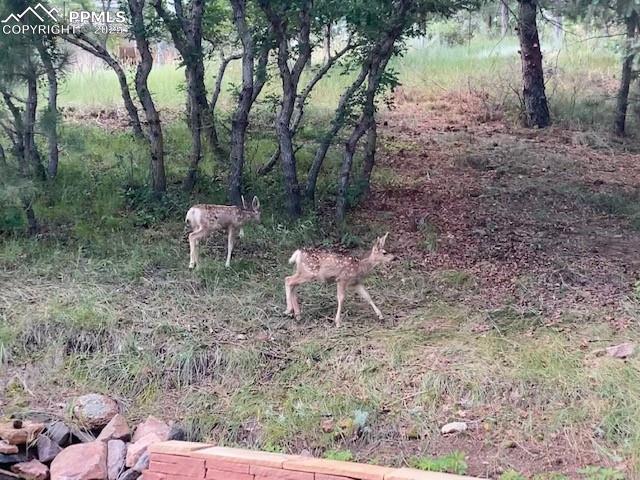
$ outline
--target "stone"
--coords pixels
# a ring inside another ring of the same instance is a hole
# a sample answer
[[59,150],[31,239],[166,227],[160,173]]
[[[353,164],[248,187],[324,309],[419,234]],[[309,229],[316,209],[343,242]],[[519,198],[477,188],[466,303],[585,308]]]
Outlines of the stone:
[[19,420],[15,420],[10,422],[0,424],[0,438],[13,445],[23,445],[32,442],[44,428],[44,424],[31,422],[27,421],[23,422]]
[[618,345],[607,347],[606,351],[609,356],[616,358],[624,359],[634,354],[634,345],[630,343],[623,343]]
[[10,464],[24,462],[30,460],[29,456],[23,452],[19,452],[19,453],[7,455],[4,454],[0,454],[0,464]]
[[171,425],[167,440],[172,441],[172,440],[177,441],[185,441],[187,436],[185,430],[179,426],[177,425]]
[[131,437],[131,432],[124,415],[118,414],[111,419],[98,436],[96,440],[106,441],[114,439],[128,441]]
[[167,423],[153,416],[149,416],[143,423],[139,424],[135,431],[131,441],[135,443],[142,438],[152,433],[156,435],[162,441],[170,440],[168,439],[171,428]]
[[134,480],[138,479],[141,475],[141,473],[131,469],[124,471],[117,480]]
[[321,422],[321,428],[324,433],[329,433],[333,431],[335,427],[335,423],[333,419],[331,418],[326,418],[328,419],[323,419]]
[[88,443],[96,441],[96,437],[90,432],[80,429],[74,427],[71,429],[72,435],[72,436],[82,443]]
[[2,454],[9,455],[18,453],[18,447],[15,445],[10,444],[4,440],[0,440],[0,454]]
[[19,478],[17,475],[7,470],[1,469],[0,467],[0,480],[18,480]]
[[302,472],[255,465],[250,465],[250,474],[255,475],[256,478],[260,478],[278,480],[314,480],[314,472]]
[[467,430],[468,426],[465,422],[452,422],[444,425],[441,429],[441,433],[447,435],[445,434],[450,434],[463,432]]
[[55,442],[48,437],[44,435],[40,435],[37,440],[36,443],[38,460],[43,463],[47,463],[53,460],[63,449]]
[[[206,472],[204,459],[192,459],[185,457],[177,457],[173,462],[161,462],[156,460],[154,455],[154,459],[150,462],[149,470],[153,472],[174,475],[180,475],[184,477],[200,478],[204,478]],[[232,475],[232,472],[221,472],[227,475]]]
[[67,425],[62,422],[55,422],[46,426],[45,435],[57,444],[62,447],[66,447],[71,443],[72,437],[71,429]]
[[300,472],[309,472],[317,474],[322,474],[346,477],[363,480],[383,480],[386,474],[394,469],[375,465],[315,458],[299,458],[297,459],[284,462],[283,467],[286,470],[294,470]]
[[140,457],[133,467],[132,468],[132,469],[141,473],[145,470],[149,468],[150,460],[150,454],[148,450],[146,450]]
[[125,465],[130,468],[136,465],[138,461],[147,450],[149,446],[155,443],[161,442],[163,440],[154,433],[151,433],[128,445]]
[[109,397],[101,394],[92,393],[78,397],[72,401],[72,411],[75,417],[89,429],[101,428],[107,425],[119,412],[119,407],[116,401]]
[[44,464],[39,461],[34,459],[30,461],[16,464],[11,467],[11,471],[17,474],[22,478],[26,480],[47,480],[49,476],[49,470]]
[[188,442],[172,440],[154,444],[149,447],[149,451],[153,454],[167,454],[173,456],[190,456],[191,452],[212,447],[213,445],[195,442]]
[[207,460],[207,465],[210,461],[220,461],[244,464],[259,465],[277,468],[281,468],[286,461],[302,458],[298,456],[289,455],[278,453],[258,451],[227,447],[212,447],[198,450],[189,455],[193,458],[203,458]]
[[102,480],[108,478],[107,465],[107,444],[104,442],[94,441],[94,442],[72,445],[64,449],[53,461],[50,468],[51,480]]
[[127,445],[121,440],[116,439],[107,441],[107,462],[108,480],[116,480],[124,470],[127,449]]

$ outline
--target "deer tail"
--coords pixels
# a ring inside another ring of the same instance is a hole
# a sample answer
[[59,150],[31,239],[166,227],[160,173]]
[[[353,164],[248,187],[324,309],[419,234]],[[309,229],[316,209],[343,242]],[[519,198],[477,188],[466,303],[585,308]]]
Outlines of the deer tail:
[[195,213],[193,209],[189,209],[187,213],[184,221],[185,223],[185,230],[191,230],[193,227],[193,217]]
[[292,255],[289,260],[289,263],[298,265],[300,263],[302,255],[302,251],[300,250],[296,250]]

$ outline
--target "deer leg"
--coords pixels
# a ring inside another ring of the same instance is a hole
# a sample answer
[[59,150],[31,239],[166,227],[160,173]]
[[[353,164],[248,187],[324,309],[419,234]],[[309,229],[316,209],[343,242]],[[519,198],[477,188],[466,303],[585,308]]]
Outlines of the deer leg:
[[300,318],[300,307],[298,302],[296,293],[295,289],[302,282],[300,276],[296,274],[285,278],[285,288],[287,307],[285,314],[290,315],[292,312],[298,321]]
[[231,226],[228,231],[228,248],[227,257],[225,265],[226,267],[230,267],[230,262],[233,249],[234,245],[235,234],[234,230]]
[[338,305],[335,320],[335,324],[338,329],[341,324],[341,314],[342,306],[345,296],[346,284],[342,282],[337,282],[337,295]]
[[362,284],[356,285],[356,290],[363,300],[369,303],[380,320],[384,319],[382,313],[379,309],[375,304],[371,298],[368,292]]
[[189,269],[192,269],[196,267],[199,261],[198,256],[198,248],[199,240],[205,235],[202,229],[189,233],[190,257]]

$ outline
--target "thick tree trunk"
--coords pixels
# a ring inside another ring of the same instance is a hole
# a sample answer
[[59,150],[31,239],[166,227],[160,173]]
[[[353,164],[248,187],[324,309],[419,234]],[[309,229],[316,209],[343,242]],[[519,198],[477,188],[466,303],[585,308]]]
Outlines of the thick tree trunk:
[[507,0],[500,0],[500,8],[501,30],[501,34],[504,38],[509,32],[509,18],[510,18],[508,5]]
[[150,145],[151,157],[150,165],[151,175],[151,187],[155,194],[160,195],[166,191],[166,178],[164,162],[164,152],[162,128],[160,118],[151,94],[148,88],[148,78],[152,68],[153,61],[145,29],[143,12],[144,8],[144,0],[128,0],[132,19],[133,31],[138,51],[141,57],[137,67],[135,79],[136,90],[144,110],[148,125],[148,140]]
[[37,109],[37,98],[38,94],[37,87],[37,75],[34,70],[28,75],[27,82],[27,96],[25,104],[24,118],[23,122],[24,128],[24,144],[25,164],[31,169],[34,176],[42,180],[46,179],[46,173],[41,161],[37,148],[35,140],[35,132]]
[[520,45],[520,52],[522,64],[523,84],[523,97],[527,126],[542,128],[549,126],[551,122],[545,91],[544,76],[541,50],[536,20],[538,4],[537,0],[518,0],[519,5],[518,34]]
[[140,138],[144,138],[144,134],[139,117],[138,110],[133,101],[127,79],[124,71],[118,61],[112,57],[109,53],[101,44],[79,31],[76,31],[71,34],[62,36],[64,39],[102,60],[113,70],[117,77],[124,105],[127,112],[132,130],[135,136]]
[[297,37],[297,45],[298,55],[291,67],[289,63],[289,36],[285,16],[281,13],[276,13],[268,0],[260,0],[260,6],[265,13],[277,40],[278,50],[277,62],[281,78],[283,94],[276,120],[276,130],[279,144],[286,197],[286,204],[289,215],[293,218],[299,217],[302,212],[297,174],[297,168],[293,140],[293,133],[290,127],[300,80],[301,74],[311,55],[310,37],[312,0],[308,0],[301,3],[299,15],[300,22]]
[[202,133],[201,131],[203,123],[203,98],[206,103],[206,94],[204,91],[204,65],[199,60],[190,66],[186,67],[187,86],[189,109],[188,119],[192,142],[189,169],[183,183],[183,190],[186,192],[191,192],[197,180],[198,170],[202,154]]
[[48,146],[48,161],[47,170],[49,178],[55,178],[57,174],[58,168],[59,150],[58,145],[58,126],[59,114],[57,106],[58,84],[57,76],[51,56],[47,50],[47,46],[37,41],[37,48],[47,77],[48,87],[48,100],[45,130]]
[[616,101],[616,107],[614,119],[614,133],[619,136],[624,136],[626,128],[626,120],[629,101],[629,94],[633,73],[632,69],[635,56],[633,45],[634,37],[635,39],[638,20],[638,16],[635,12],[626,19],[626,39],[627,45],[625,51],[625,56],[622,65],[621,79]]
[[291,132],[289,126],[295,100],[295,91],[293,85],[284,83],[282,88],[284,88],[281,107],[276,120],[276,130],[279,142],[280,152],[287,202],[287,210],[294,219],[298,217],[302,214],[297,173],[297,167],[294,150]]
[[246,0],[231,0],[234,16],[234,23],[239,34],[243,48],[242,61],[242,86],[235,111],[232,117],[231,148],[230,159],[231,169],[228,181],[228,193],[229,199],[233,204],[241,205],[242,185],[242,179],[245,157],[245,137],[249,121],[249,114],[253,101],[254,77],[254,44],[251,32],[246,22]]

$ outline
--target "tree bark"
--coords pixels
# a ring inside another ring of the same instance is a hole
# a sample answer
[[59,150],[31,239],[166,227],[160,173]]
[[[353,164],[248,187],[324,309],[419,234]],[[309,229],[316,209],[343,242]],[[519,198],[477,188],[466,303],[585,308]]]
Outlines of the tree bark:
[[375,117],[370,125],[369,129],[367,132],[366,144],[365,149],[365,153],[361,178],[361,183],[363,187],[363,195],[368,196],[370,192],[370,182],[371,176],[375,163],[375,159],[377,144],[377,127]]
[[616,107],[614,119],[614,133],[619,136],[624,136],[626,129],[626,120],[629,101],[629,93],[633,75],[632,69],[635,56],[633,45],[634,40],[638,23],[638,14],[634,12],[630,16],[625,19],[626,27],[626,43],[625,56],[623,60],[620,84],[618,91],[616,102]]
[[24,143],[25,165],[31,168],[34,176],[42,180],[46,179],[46,174],[38,152],[35,140],[35,132],[37,109],[37,98],[38,94],[37,87],[37,74],[34,69],[27,75],[27,95],[25,105],[23,125],[24,125]]
[[181,55],[185,66],[185,74],[187,86],[187,112],[188,122],[191,133],[192,145],[189,168],[183,182],[183,191],[191,192],[197,180],[197,175],[202,153],[202,138],[203,114],[208,108],[204,78],[205,71],[203,62],[202,39],[202,22],[204,10],[204,0],[190,0],[186,12],[181,0],[175,0],[174,4],[175,16],[166,11],[161,0],[152,0],[156,11],[169,31],[175,46]]
[[501,29],[501,33],[502,37],[506,36],[509,32],[509,18],[510,18],[508,5],[507,0],[500,0],[500,9]]
[[[353,49],[357,46],[349,41],[345,47],[327,60],[321,68],[317,70],[315,74],[309,81],[301,93],[297,97],[294,112],[292,116],[292,121],[291,130],[294,137],[297,132],[304,114],[304,108],[308,98],[315,86],[341,57],[349,51]],[[272,170],[280,156],[280,148],[278,144],[277,150],[273,153],[268,162],[261,166],[258,171],[258,174],[262,175],[266,174]]]
[[128,0],[132,21],[133,33],[140,56],[140,60],[136,70],[135,81],[136,91],[144,110],[148,125],[148,139],[150,146],[151,159],[150,164],[152,189],[156,195],[160,195],[166,191],[166,178],[164,162],[164,151],[162,127],[160,117],[148,87],[148,78],[152,68],[153,62],[144,22],[144,6],[145,0]]
[[224,75],[230,62],[242,58],[242,54],[236,54],[226,57],[221,52],[220,59],[220,65],[219,65],[214,88],[208,108],[208,117],[206,122],[205,120],[205,134],[208,140],[209,145],[213,152],[220,158],[226,157],[225,149],[221,146],[217,132],[216,119],[216,110],[217,104],[221,91]]
[[232,117],[231,146],[230,161],[231,169],[228,181],[228,196],[232,204],[241,205],[242,185],[242,179],[245,157],[245,138],[248,125],[249,113],[252,103],[254,83],[254,43],[252,34],[246,22],[246,0],[231,0],[234,17],[234,23],[238,32],[243,48],[242,59],[242,86],[235,111]]
[[527,126],[542,128],[549,126],[551,122],[545,91],[544,76],[541,50],[536,20],[538,5],[537,0],[518,0],[519,6],[518,33],[522,66],[523,84],[523,97]]
[[48,147],[48,161],[47,170],[49,178],[55,178],[58,170],[59,151],[58,142],[58,126],[59,114],[57,106],[58,85],[57,74],[50,54],[46,45],[38,41],[36,44],[47,78],[48,86],[48,104],[47,108],[48,112],[47,124],[45,125]]
[[281,77],[283,94],[276,120],[276,130],[278,138],[285,187],[287,208],[289,215],[293,218],[299,217],[302,212],[295,154],[290,126],[295,104],[301,74],[311,55],[311,49],[310,36],[312,0],[305,0],[300,7],[299,17],[300,21],[297,38],[298,55],[292,67],[289,66],[289,39],[287,28],[286,14],[275,13],[268,0],[260,0],[260,6],[265,13],[277,40],[278,51],[277,62]]
[[324,65],[328,64],[331,58],[331,50],[332,30],[332,26],[330,22],[324,27],[325,32],[324,33],[323,45],[324,55],[324,62],[323,60]]
[[117,77],[124,105],[127,112],[132,130],[135,136],[140,138],[144,138],[144,133],[141,124],[137,108],[132,99],[126,75],[121,66],[101,44],[79,31],[75,31],[71,34],[63,35],[64,39],[102,60],[113,70]]

